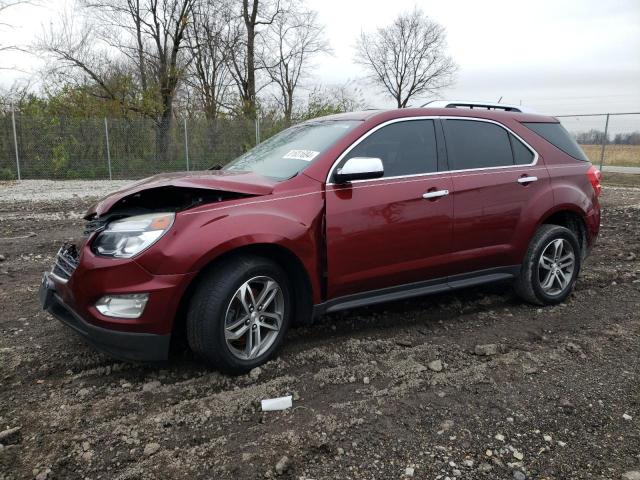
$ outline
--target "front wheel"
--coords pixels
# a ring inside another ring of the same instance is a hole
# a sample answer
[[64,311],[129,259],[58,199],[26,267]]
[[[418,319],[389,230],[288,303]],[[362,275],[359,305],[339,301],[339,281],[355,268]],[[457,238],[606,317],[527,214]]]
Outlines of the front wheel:
[[266,258],[249,256],[231,259],[213,269],[202,278],[192,298],[187,316],[187,334],[190,348],[217,369],[232,374],[242,374],[266,362],[272,357],[282,341],[290,322],[292,303],[289,282],[284,272],[277,264]]
[[554,225],[542,225],[537,231],[531,241],[524,260],[520,274],[515,283],[515,290],[520,297],[529,302],[540,305],[550,305],[560,303],[566,299],[574,287],[581,265],[580,246],[574,233],[565,227]]

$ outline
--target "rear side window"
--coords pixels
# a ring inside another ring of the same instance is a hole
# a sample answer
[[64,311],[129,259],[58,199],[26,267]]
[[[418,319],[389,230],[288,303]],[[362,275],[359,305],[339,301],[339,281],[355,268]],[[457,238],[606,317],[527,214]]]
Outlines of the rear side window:
[[589,161],[589,160],[573,137],[569,133],[560,123],[547,123],[525,122],[524,125],[558,148],[574,158],[584,161]]
[[517,165],[524,165],[531,164],[534,159],[534,153],[519,140],[515,136],[510,134],[509,135],[513,152],[514,162]]
[[444,120],[444,127],[448,154],[451,170],[459,170],[492,167],[514,165],[514,160],[509,133],[503,128],[495,124],[481,121],[465,120]]
[[349,158],[360,157],[376,157],[382,160],[384,168],[384,177],[390,177],[437,172],[437,151],[434,120],[408,120],[393,123],[379,129],[364,139],[347,154],[340,164],[344,164]]

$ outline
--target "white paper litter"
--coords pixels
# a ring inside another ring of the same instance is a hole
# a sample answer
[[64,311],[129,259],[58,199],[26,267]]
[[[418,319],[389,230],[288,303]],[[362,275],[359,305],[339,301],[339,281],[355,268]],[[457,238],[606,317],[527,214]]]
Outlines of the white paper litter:
[[264,399],[261,401],[262,411],[271,411],[284,410],[292,407],[292,396],[290,395],[288,396],[269,399]]

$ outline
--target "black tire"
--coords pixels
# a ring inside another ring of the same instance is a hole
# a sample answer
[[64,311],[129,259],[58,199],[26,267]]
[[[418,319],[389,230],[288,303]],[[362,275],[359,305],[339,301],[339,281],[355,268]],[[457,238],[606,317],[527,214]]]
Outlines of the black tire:
[[[225,373],[236,375],[245,373],[267,362],[275,353],[282,342],[291,321],[293,303],[289,281],[283,269],[276,263],[267,258],[256,256],[239,256],[224,261],[205,273],[199,281],[189,305],[186,323],[187,337],[190,348],[211,366]],[[284,308],[281,326],[274,341],[266,351],[255,358],[247,359],[238,358],[232,351],[225,338],[225,325],[227,309],[239,288],[248,280],[259,276],[267,276],[277,282],[283,294]]]
[[[530,243],[521,268],[521,272],[515,282],[514,288],[518,296],[530,303],[538,305],[552,305],[561,303],[569,296],[573,289],[580,270],[582,257],[579,243],[575,235],[571,230],[558,225],[544,224],[537,230]],[[539,262],[545,248],[552,242],[559,239],[566,240],[573,249],[574,259],[574,266],[568,284],[557,293],[550,294],[542,288],[539,271]]]

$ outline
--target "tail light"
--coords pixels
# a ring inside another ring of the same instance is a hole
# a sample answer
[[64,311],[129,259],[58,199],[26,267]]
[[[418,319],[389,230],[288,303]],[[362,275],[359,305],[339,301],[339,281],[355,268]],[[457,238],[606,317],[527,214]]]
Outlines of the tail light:
[[601,183],[601,179],[602,175],[599,169],[598,170],[595,166],[591,166],[587,172],[587,175],[597,197],[600,196],[602,189]]

